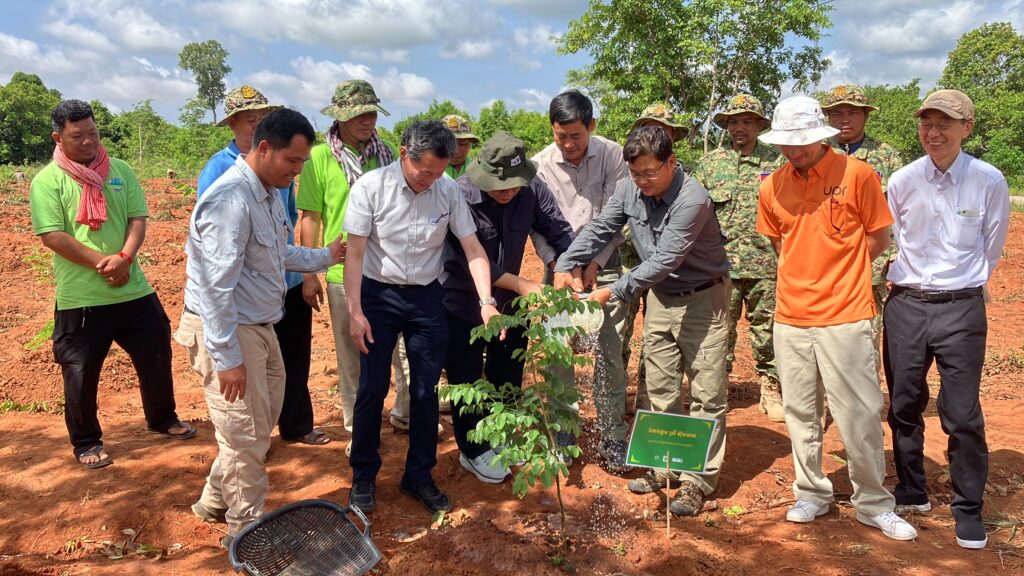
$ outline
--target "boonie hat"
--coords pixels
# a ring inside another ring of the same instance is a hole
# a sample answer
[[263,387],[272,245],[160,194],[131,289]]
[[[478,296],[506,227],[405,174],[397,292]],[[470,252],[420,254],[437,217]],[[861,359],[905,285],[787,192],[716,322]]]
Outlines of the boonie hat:
[[738,94],[733,96],[728,100],[725,110],[716,114],[713,118],[713,122],[721,128],[727,128],[729,117],[744,113],[752,113],[756,115],[766,122],[770,121],[765,115],[764,107],[760,100],[753,96],[748,94]]
[[483,144],[478,155],[469,163],[466,172],[472,182],[483,191],[501,190],[517,187],[528,186],[537,173],[537,164],[527,157],[524,142],[506,131],[498,131]]
[[321,110],[323,114],[341,122],[345,122],[362,114],[375,111],[386,115],[390,114],[379,105],[379,101],[371,85],[366,80],[345,80],[338,84],[332,99],[332,104]]
[[228,92],[225,98],[225,103],[224,110],[225,116],[215,125],[220,126],[226,126],[230,117],[240,112],[252,110],[273,109],[280,108],[282,105],[273,105],[269,104],[267,99],[260,91],[249,85],[244,85]]
[[780,145],[803,146],[824,140],[837,134],[841,131],[827,124],[819,103],[816,99],[805,96],[793,96],[782,101],[775,107],[770,131],[759,136],[759,140],[765,144]]
[[844,104],[867,109],[871,111],[877,111],[878,107],[870,105],[866,94],[864,90],[861,86],[853,84],[841,84],[836,86],[825,95],[822,104],[822,110],[826,113],[835,107]]
[[480,138],[473,133],[468,121],[463,117],[456,115],[447,115],[441,120],[453,133],[458,141],[466,139],[475,141],[476,143],[480,143]]
[[949,89],[945,89],[936,91],[928,95],[916,113],[915,111],[915,117],[919,117],[927,110],[933,109],[943,112],[951,118],[959,120],[974,120],[974,106],[972,100],[965,94],[957,90]]
[[673,143],[686,137],[689,132],[689,128],[681,123],[676,114],[666,103],[661,102],[657,102],[649,105],[643,110],[640,116],[632,125],[631,131],[643,125],[647,121],[653,121],[672,128],[673,137],[672,135]]

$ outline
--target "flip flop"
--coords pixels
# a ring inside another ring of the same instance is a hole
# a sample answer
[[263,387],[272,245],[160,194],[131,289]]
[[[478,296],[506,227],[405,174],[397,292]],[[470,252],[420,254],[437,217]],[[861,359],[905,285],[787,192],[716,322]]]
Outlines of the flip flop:
[[[158,433],[173,439],[183,440],[194,437],[197,433],[197,429],[190,424],[179,421],[173,423],[164,430],[159,430],[152,428],[148,428],[149,432]],[[175,433],[170,432],[169,430],[175,427],[183,427],[187,429],[185,432]]]
[[[92,447],[76,457],[79,463],[86,469],[96,469],[108,466],[114,463],[114,460],[108,456],[105,460],[101,458],[103,451],[103,446],[97,445]],[[95,462],[87,463],[82,462],[82,457],[95,456],[101,459]]]
[[315,429],[306,435],[298,438],[288,439],[291,442],[299,442],[310,445],[324,445],[329,443],[331,439],[325,432],[319,429]]

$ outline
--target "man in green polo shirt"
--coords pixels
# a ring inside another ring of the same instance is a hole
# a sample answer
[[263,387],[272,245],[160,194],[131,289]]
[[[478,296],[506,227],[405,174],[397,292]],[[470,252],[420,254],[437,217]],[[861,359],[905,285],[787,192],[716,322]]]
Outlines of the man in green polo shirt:
[[[327,133],[325,143],[314,146],[300,176],[296,205],[301,211],[301,245],[310,247],[326,245],[343,233],[342,226],[351,186],[365,173],[389,164],[398,158],[398,152],[392,145],[379,138],[376,127],[378,113],[389,114],[380,104],[372,86],[364,80],[346,80],[337,85],[332,103],[321,111],[334,120]],[[360,371],[359,353],[349,336],[349,317],[344,285],[344,265],[338,264],[331,267],[326,274],[327,291],[339,376],[339,391],[345,428],[351,431]],[[404,347],[396,347],[393,365],[397,391],[391,415],[392,425],[400,429],[408,429],[409,405],[407,370],[399,359],[404,353]],[[323,301],[323,288],[317,274],[308,274],[304,276],[303,297],[318,312]]]
[[97,398],[100,373],[111,344],[115,341],[129,355],[138,375],[143,409],[149,430],[177,439],[191,438],[197,429],[180,421],[176,415],[171,370],[170,323],[162,306],[135,259],[145,237],[147,210],[144,195],[130,167],[121,160],[109,158],[100,140],[90,105],[78,99],[61,102],[52,112],[54,160],[39,172],[31,183],[30,202],[33,229],[45,246],[54,252],[54,274],[57,286],[53,338],[54,357],[62,369],[65,401],[65,419],[76,460],[87,468],[102,468],[114,462],[103,448],[102,432],[97,415]]
[[452,131],[456,138],[456,152],[449,160],[449,164],[445,171],[452,179],[457,179],[466,173],[468,156],[472,145],[481,143],[479,137],[474,134],[468,120],[458,115],[446,115],[441,122]]

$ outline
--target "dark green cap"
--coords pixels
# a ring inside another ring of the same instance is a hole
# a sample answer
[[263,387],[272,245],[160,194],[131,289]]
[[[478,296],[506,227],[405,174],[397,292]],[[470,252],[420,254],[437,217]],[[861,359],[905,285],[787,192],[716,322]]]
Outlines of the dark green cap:
[[341,122],[345,122],[365,113],[375,111],[386,115],[390,114],[379,105],[379,101],[371,85],[366,80],[346,80],[337,85],[331,105],[323,109],[322,113]]
[[505,131],[498,131],[482,145],[479,153],[468,165],[466,173],[474,184],[484,192],[527,186],[531,183],[537,172],[537,164],[527,157],[524,142]]

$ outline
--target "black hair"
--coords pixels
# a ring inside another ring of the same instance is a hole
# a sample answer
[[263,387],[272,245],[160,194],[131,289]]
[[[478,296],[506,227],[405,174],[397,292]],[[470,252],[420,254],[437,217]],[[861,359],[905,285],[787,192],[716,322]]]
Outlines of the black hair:
[[262,141],[267,141],[272,149],[278,150],[289,147],[295,135],[302,135],[311,146],[315,141],[315,132],[313,127],[305,116],[294,110],[286,108],[278,108],[265,115],[256,126],[253,139],[253,150]]
[[75,122],[89,118],[94,118],[93,110],[89,104],[83,101],[75,99],[69,99],[62,102],[55,107],[51,114],[51,119],[53,131],[61,134],[67,122]]
[[579,91],[574,89],[563,92],[552,99],[549,109],[549,119],[552,125],[557,124],[564,125],[578,121],[582,122],[588,128],[593,120],[593,106],[591,100]]
[[427,152],[432,152],[437,158],[450,158],[456,153],[456,140],[454,134],[445,124],[438,120],[415,121],[405,129],[400,143],[405,148],[410,160],[417,161]]
[[660,161],[666,161],[673,153],[672,140],[661,126],[641,126],[630,132],[623,148],[623,158],[628,164],[644,155],[651,155]]

